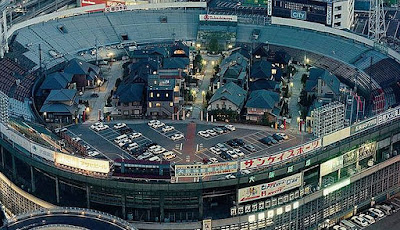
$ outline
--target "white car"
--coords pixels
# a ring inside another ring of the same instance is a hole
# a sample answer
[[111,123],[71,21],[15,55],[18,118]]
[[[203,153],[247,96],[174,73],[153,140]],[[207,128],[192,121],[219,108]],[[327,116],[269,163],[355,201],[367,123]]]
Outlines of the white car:
[[118,123],[114,125],[113,128],[116,129],[120,129],[127,126],[126,125],[125,123],[124,123]]
[[238,158],[238,156],[234,151],[230,150],[229,151],[228,149],[227,154],[233,158],[234,159]]
[[72,141],[77,142],[81,141],[82,139],[79,137],[75,137],[71,139]]
[[209,161],[209,163],[218,163],[218,162],[217,158],[210,158]]
[[101,122],[97,122],[89,127],[92,129],[93,129],[98,126],[102,126],[104,124]]
[[130,151],[139,147],[139,145],[138,144],[134,142],[135,143],[130,143],[127,147],[126,149],[129,151]]
[[128,138],[121,140],[118,144],[119,147],[123,147],[125,145],[129,143],[132,143],[132,141]]
[[346,230],[346,228],[338,225],[334,225],[336,226],[333,226],[333,230]]
[[210,147],[209,150],[213,153],[219,155],[221,154],[221,150],[219,148],[215,147]]
[[218,134],[213,130],[206,130],[207,133],[212,136],[217,136]]
[[142,155],[138,156],[138,160],[143,160],[148,158],[152,156],[153,154],[149,152],[144,152]]
[[357,224],[363,227],[367,227],[369,225],[367,221],[362,218],[361,218],[357,216],[353,216],[351,219],[351,221],[352,221]]
[[251,171],[247,169],[244,169],[240,171],[242,174],[246,175],[251,173]]
[[149,127],[150,126],[154,126],[153,125],[161,123],[159,120],[152,120],[148,122]]
[[109,128],[109,126],[107,125],[101,125],[94,128],[94,130],[98,132],[99,131],[101,131]]
[[129,137],[133,139],[137,138],[143,135],[140,133],[135,132],[135,133],[130,134]]
[[157,156],[152,156],[154,157],[149,158],[149,161],[161,161],[161,158]]
[[160,154],[168,150],[164,149],[166,148],[161,147],[159,148],[158,148],[154,150],[153,151],[154,154]]
[[165,124],[161,122],[159,123],[157,123],[152,126],[154,128],[160,128],[164,126]]
[[386,215],[380,210],[375,208],[371,208],[367,210],[380,218],[384,217]]
[[234,152],[240,157],[242,157],[246,155],[239,149],[233,149]]
[[221,150],[222,151],[228,151],[228,149],[225,145],[221,143],[218,143],[214,146],[217,148]]
[[165,132],[169,132],[175,129],[174,128],[173,126],[166,126],[162,128],[162,131]]
[[235,131],[236,130],[235,126],[231,125],[225,125],[225,128],[231,131]]
[[286,140],[289,138],[285,133],[278,133],[276,134],[280,136]]
[[227,179],[234,179],[237,177],[231,174],[229,174],[224,177]]
[[89,156],[94,157],[100,155],[100,153],[96,151],[89,151],[88,154]]
[[375,219],[371,216],[366,214],[360,214],[359,217],[364,219],[370,224],[371,224],[375,223]]
[[175,140],[179,140],[184,138],[184,135],[179,133],[175,133],[177,134],[172,135],[170,138],[175,141]]
[[210,134],[205,131],[199,131],[198,134],[199,135],[205,138],[211,137],[210,136]]

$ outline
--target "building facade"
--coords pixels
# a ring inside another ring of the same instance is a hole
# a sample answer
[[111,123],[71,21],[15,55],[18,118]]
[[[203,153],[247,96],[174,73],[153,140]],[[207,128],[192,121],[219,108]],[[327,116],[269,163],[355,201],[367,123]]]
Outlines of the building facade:
[[344,112],[344,104],[340,102],[333,102],[322,106],[311,111],[311,117],[312,121],[311,123],[312,131],[315,136],[320,137],[326,135],[344,128],[345,121]]

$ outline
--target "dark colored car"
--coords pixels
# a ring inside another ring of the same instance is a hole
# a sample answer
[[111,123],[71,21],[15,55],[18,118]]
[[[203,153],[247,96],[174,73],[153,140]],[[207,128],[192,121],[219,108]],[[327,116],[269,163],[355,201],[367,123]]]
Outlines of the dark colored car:
[[266,137],[269,138],[273,144],[275,144],[279,142],[271,136]]
[[272,141],[267,137],[260,139],[259,141],[264,144],[269,145],[273,144],[272,143]]
[[244,146],[245,144],[245,142],[241,139],[234,139],[234,140],[237,144],[239,146]]
[[238,145],[238,143],[233,139],[231,140],[230,140],[226,143],[230,146],[233,147],[237,147]]
[[254,146],[246,144],[245,146],[244,144],[244,148],[252,152],[256,152],[256,150]]
[[273,134],[272,136],[275,140],[280,141],[284,140],[285,139],[281,136],[277,134]]
[[128,127],[124,127],[126,128],[122,128],[117,131],[122,135],[123,134],[127,134],[132,133],[132,129]]

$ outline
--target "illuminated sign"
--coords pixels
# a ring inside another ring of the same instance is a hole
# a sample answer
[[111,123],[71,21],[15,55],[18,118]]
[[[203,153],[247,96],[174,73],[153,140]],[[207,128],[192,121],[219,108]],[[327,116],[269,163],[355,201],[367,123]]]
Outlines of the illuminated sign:
[[175,177],[201,177],[222,174],[234,173],[238,171],[238,169],[237,162],[220,162],[222,163],[217,163],[205,165],[193,164],[195,165],[175,165]]
[[267,12],[268,16],[272,16],[272,0],[268,0],[267,5],[268,3],[267,8]]
[[303,174],[299,173],[294,175],[278,180],[271,182],[253,186],[244,188],[238,190],[238,203],[242,203],[244,202],[257,200],[259,199],[276,195],[292,189],[301,186],[303,181],[302,179],[302,175]]
[[340,169],[343,168],[343,155],[340,156],[335,158],[334,158],[325,162],[320,165],[320,175],[321,177],[327,175]]
[[344,180],[334,184],[328,187],[323,190],[323,196],[325,196],[346,186],[350,184],[350,178],[348,178]]
[[316,139],[318,140],[315,140],[299,146],[283,151],[276,154],[264,157],[256,158],[252,159],[244,160],[240,162],[240,169],[245,169],[261,167],[269,166],[289,160],[295,157],[303,155],[312,151],[318,149],[322,146],[322,142],[321,139]]
[[378,125],[381,124],[388,122],[397,118],[400,116],[400,107],[397,107],[397,108],[389,110],[386,112],[378,115],[377,118],[377,123]]
[[81,158],[57,152],[55,155],[55,163],[67,166],[78,169],[80,169],[93,172],[104,173],[109,173],[110,169],[110,166],[109,161],[94,159],[89,159]]
[[329,25],[333,24],[332,23],[332,3],[328,3],[327,8],[326,24]]
[[292,10],[291,11],[291,18],[301,20],[306,20],[306,11]]
[[202,21],[207,21],[224,22],[237,22],[237,16],[235,15],[223,15],[205,14],[200,14],[199,16],[199,20]]
[[378,115],[374,117],[361,122],[352,126],[351,129],[351,134],[354,134],[370,128],[375,126],[376,125],[384,124],[385,123],[396,119],[400,117],[400,106],[398,106],[398,107],[390,109],[383,113],[379,114]]

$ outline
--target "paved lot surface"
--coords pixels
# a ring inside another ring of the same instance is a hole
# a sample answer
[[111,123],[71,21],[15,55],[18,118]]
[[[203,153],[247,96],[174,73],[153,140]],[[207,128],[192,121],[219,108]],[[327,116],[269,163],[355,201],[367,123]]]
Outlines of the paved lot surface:
[[[220,162],[225,160],[208,149],[218,143],[224,143],[230,151],[232,148],[225,143],[234,138],[240,138],[247,144],[255,146],[256,152],[250,152],[242,147],[238,148],[246,155],[241,158],[254,157],[271,154],[290,147],[298,145],[309,140],[310,136],[305,136],[295,133],[287,133],[289,139],[273,145],[269,146],[259,142],[259,139],[278,132],[265,127],[254,127],[244,128],[243,126],[237,127],[235,131],[224,133],[217,136],[206,138],[198,135],[199,131],[211,129],[218,124],[194,123],[189,121],[177,123],[165,121],[166,125],[174,126],[174,130],[165,132],[160,128],[155,129],[148,126],[146,121],[140,122],[136,121],[132,124],[128,123],[127,126],[132,132],[141,132],[142,136],[134,139],[133,141],[142,147],[151,143],[156,143],[168,150],[172,150],[176,153],[176,157],[173,162],[181,164],[197,162],[201,161],[205,158],[217,158]],[[107,123],[111,128],[96,132],[89,128],[91,123],[69,126],[68,131],[69,135],[74,136],[78,136],[83,139],[83,144],[89,145],[93,149],[101,153],[100,157],[111,159],[123,158],[126,159],[135,159],[138,155],[119,147],[113,140],[121,134],[119,131],[112,128],[116,122]],[[174,141],[169,138],[174,134],[180,133],[184,135],[184,139]]]

